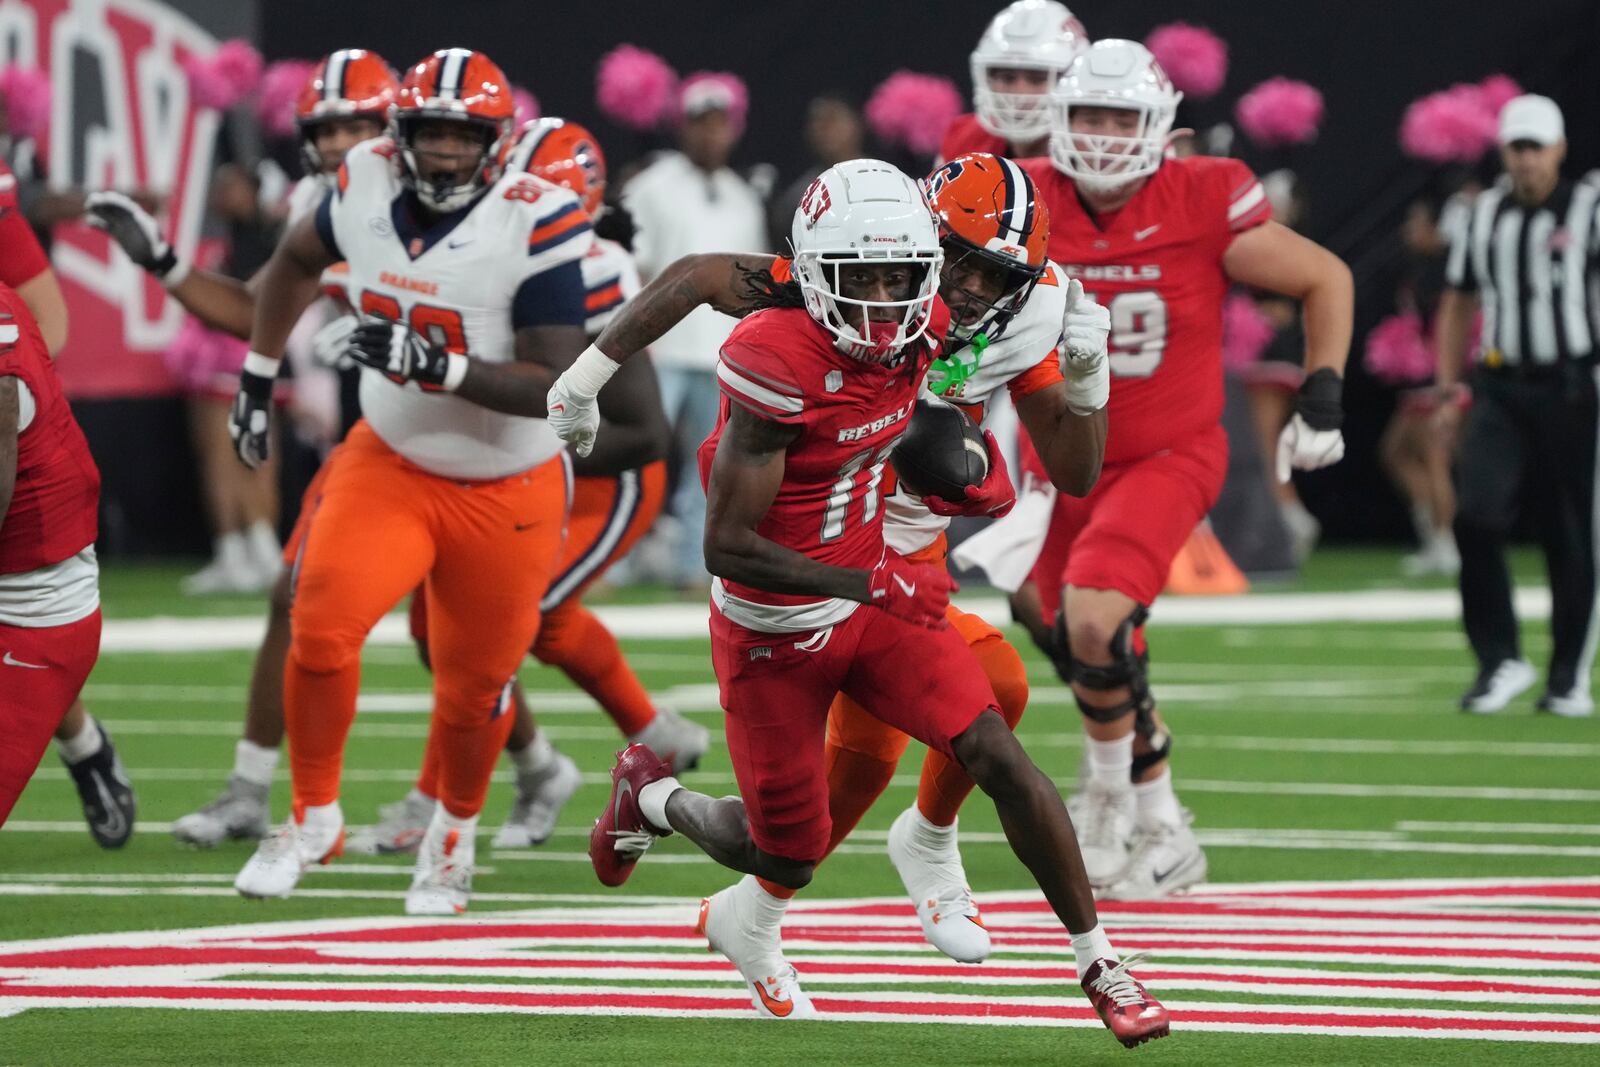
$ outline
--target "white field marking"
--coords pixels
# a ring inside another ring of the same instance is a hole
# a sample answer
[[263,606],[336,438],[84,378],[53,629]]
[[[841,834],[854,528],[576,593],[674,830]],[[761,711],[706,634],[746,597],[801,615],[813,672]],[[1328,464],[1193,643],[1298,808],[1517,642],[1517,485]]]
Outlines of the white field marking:
[[[198,884],[221,883],[232,885],[233,874],[201,872],[109,873],[43,873],[9,872],[0,875],[0,884],[39,882],[57,884]],[[408,855],[404,864],[346,863],[341,860],[308,868],[306,875],[320,877],[339,875],[348,876],[412,876],[414,863]],[[500,873],[495,867],[475,864],[473,874],[486,876]]]
[[[1371,590],[1362,592],[1270,594],[1236,597],[1188,597],[1163,600],[1155,616],[1155,626],[1198,626],[1314,624],[1330,622],[1371,622],[1453,620],[1460,616],[1459,598],[1455,590]],[[256,648],[266,625],[263,616],[211,616],[190,618],[160,617],[105,622],[101,648],[106,653]],[[594,609],[601,620],[618,638],[683,640],[686,636],[700,638],[708,633],[709,605],[695,604],[610,605]],[[1001,627],[1010,625],[1010,610],[1004,598],[982,595],[956,598],[956,605]],[[405,616],[395,613],[382,618],[368,637],[368,645],[412,645]],[[1548,589],[1521,588],[1515,594],[1516,611],[1523,621],[1549,617]]]
[[[1379,629],[1323,630],[1290,629],[1267,627],[1231,627],[1219,630],[1218,635],[1223,646],[1231,648],[1270,648],[1277,652],[1299,649],[1362,651],[1441,652],[1463,654],[1468,650],[1460,628],[1408,630],[1397,632]],[[1547,639],[1541,633],[1524,636],[1524,652],[1548,651]],[[1463,667],[1456,672],[1457,677],[1472,674],[1471,668]]]
[[[230,886],[157,886],[141,887],[121,886],[35,885],[0,883],[0,896],[60,896],[114,897],[121,896],[161,897],[213,897],[232,898],[240,895]],[[294,897],[349,900],[396,901],[405,899],[406,890],[323,889],[299,887],[294,890]],[[541,894],[474,891],[471,899],[476,904],[534,904],[541,898]],[[712,863],[707,857],[693,857],[698,862]],[[588,862],[586,853],[581,859]]]
[[1395,830],[1402,832],[1441,833],[1472,833],[1526,835],[1583,835],[1600,836],[1600,824],[1560,824],[1513,822],[1465,822],[1408,820],[1395,823]]

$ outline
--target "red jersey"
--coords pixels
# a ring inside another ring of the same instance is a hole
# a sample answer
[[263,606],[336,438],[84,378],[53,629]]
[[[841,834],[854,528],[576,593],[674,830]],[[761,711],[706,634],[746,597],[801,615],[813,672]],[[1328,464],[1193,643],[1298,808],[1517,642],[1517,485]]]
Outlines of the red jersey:
[[947,161],[971,153],[984,153],[1000,156],[1012,156],[1012,149],[1006,140],[985,130],[979,122],[975,114],[968,113],[957,117],[948,127],[940,144],[939,157],[941,161]]
[[1122,209],[1098,220],[1082,205],[1073,182],[1044,159],[1022,161],[1049,206],[1052,220],[1049,256],[1111,313],[1110,368],[1113,378],[1108,409],[1107,463],[1126,462],[1169,449],[1219,422],[1223,408],[1222,307],[1229,285],[1221,260],[1236,234],[1269,221],[1270,209],[1264,190],[1249,168],[1237,160],[1209,157],[1169,158]]
[[67,404],[39,330],[22,299],[10,289],[0,285],[0,377],[15,377],[24,385],[32,403],[22,403],[24,417],[32,407],[31,417],[19,433],[15,485],[9,506],[0,522],[0,574],[16,574],[35,570],[70,559],[96,540],[100,478],[86,441]]
[[[949,323],[949,311],[935,298],[929,331],[905,350],[905,358],[893,366],[863,362],[842,354],[834,345],[834,337],[800,308],[771,309],[750,315],[736,327],[722,348],[716,372],[722,394],[718,424],[698,452],[702,483],[708,485],[712,461],[733,404],[739,404],[766,420],[799,427],[799,436],[788,446],[783,479],[772,505],[756,531],[763,537],[828,565],[872,569],[885,553],[881,488],[888,456],[904,430]],[[730,620],[752,629],[784,632],[816,630],[847,618],[858,604],[811,595],[778,594],[719,580],[712,588],[718,606]]]
[[32,228],[23,216],[18,199],[17,179],[4,162],[0,160],[0,284],[16,288],[38,276],[49,266],[49,261]]

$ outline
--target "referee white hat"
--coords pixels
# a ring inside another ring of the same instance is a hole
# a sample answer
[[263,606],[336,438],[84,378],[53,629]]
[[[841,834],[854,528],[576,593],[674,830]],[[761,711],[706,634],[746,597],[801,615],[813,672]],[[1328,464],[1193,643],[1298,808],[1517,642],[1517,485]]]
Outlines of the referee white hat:
[[1524,94],[1506,103],[1499,114],[1498,144],[1506,145],[1519,141],[1532,141],[1545,147],[1564,140],[1564,120],[1559,106],[1551,98],[1534,94]]

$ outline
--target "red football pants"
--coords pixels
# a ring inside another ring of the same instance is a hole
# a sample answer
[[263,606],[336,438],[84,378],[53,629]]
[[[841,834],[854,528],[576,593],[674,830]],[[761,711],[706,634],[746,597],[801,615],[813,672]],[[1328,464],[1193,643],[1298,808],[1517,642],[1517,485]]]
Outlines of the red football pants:
[[73,700],[77,698],[98,657],[102,620],[99,608],[90,617],[58,627],[31,628],[0,625],[0,827],[4,823],[43,755],[51,737]]

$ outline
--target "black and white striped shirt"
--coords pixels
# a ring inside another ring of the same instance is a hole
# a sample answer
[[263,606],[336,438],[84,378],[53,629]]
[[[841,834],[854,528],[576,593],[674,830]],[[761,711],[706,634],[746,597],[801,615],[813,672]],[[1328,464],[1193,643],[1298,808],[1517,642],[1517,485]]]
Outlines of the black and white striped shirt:
[[1466,227],[1453,238],[1446,268],[1446,283],[1455,289],[1479,292],[1483,316],[1480,349],[1485,366],[1534,368],[1571,360],[1593,360],[1600,331],[1600,186],[1600,171],[1578,182],[1561,181],[1547,201],[1532,210],[1519,205],[1505,179],[1474,200]]

